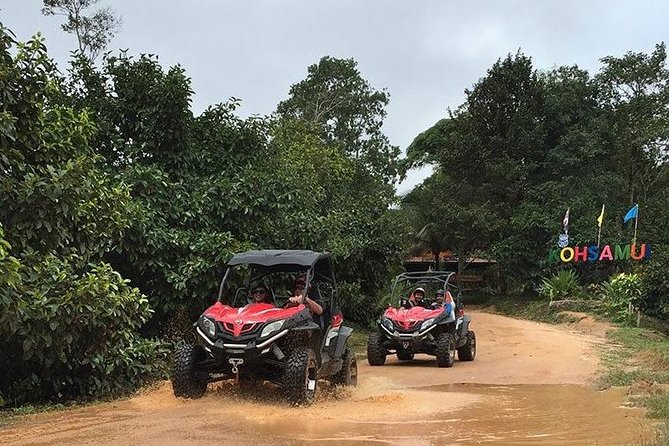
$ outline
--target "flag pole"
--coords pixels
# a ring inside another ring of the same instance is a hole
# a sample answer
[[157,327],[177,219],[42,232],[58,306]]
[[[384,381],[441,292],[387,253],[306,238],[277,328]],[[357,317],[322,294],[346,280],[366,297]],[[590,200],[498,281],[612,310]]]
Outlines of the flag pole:
[[601,232],[602,225],[601,224],[599,225],[598,234],[597,244],[598,248],[600,246]]
[[637,233],[638,221],[639,216],[638,215],[639,211],[638,204],[637,205],[637,211],[635,219],[635,227],[634,231],[633,244],[636,244]]
[[599,248],[600,244],[601,236],[601,231],[603,223],[605,207],[605,204],[602,205],[602,210],[597,220],[599,229],[598,230],[598,237],[597,245]]

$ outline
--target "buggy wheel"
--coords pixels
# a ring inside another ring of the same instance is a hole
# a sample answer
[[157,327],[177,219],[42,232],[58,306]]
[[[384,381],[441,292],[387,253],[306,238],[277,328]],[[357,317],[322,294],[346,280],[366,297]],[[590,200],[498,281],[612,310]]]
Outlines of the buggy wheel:
[[357,387],[357,366],[356,355],[351,349],[347,347],[342,357],[342,368],[330,378],[330,382],[334,385],[340,385]]
[[452,367],[455,359],[455,340],[453,335],[449,333],[440,333],[436,338],[436,359],[438,367]]
[[190,398],[200,398],[205,394],[207,387],[207,382],[197,377],[195,373],[195,368],[198,361],[202,360],[204,356],[204,352],[200,346],[190,344],[186,344],[177,348],[175,352],[174,361],[171,380],[174,394],[177,397]]
[[375,332],[370,334],[367,343],[367,358],[369,365],[374,366],[379,366],[384,364],[386,359],[387,351],[383,346],[382,342],[382,338],[379,332]]
[[468,331],[466,337],[466,341],[465,345],[457,349],[458,355],[458,359],[461,361],[474,361],[476,354],[476,339],[474,331]]
[[316,358],[312,349],[305,347],[298,347],[293,350],[286,359],[286,364],[283,375],[283,386],[288,400],[294,405],[309,405],[313,403],[316,391],[317,383],[317,373]]
[[397,352],[397,356],[398,360],[406,361],[415,359],[414,358],[414,353],[406,350],[399,350],[398,348]]

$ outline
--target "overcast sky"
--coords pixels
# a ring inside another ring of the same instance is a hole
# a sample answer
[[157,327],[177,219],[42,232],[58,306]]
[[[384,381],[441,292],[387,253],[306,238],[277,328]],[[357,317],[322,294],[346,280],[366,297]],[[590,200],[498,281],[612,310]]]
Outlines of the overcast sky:
[[[111,6],[122,16],[123,26],[109,49],[128,48],[131,54],[148,53],[157,54],[163,66],[181,64],[191,78],[194,91],[193,109],[197,114],[210,105],[235,97],[242,99],[241,116],[270,114],[286,96],[290,86],[306,77],[306,68],[325,55],[357,59],[362,75],[377,89],[385,88],[392,96],[383,130],[403,151],[417,135],[445,116],[448,107],[455,108],[464,101],[464,89],[476,82],[497,59],[520,49],[532,58],[537,69],[548,69],[555,66],[576,64],[594,73],[600,68],[599,58],[609,55],[621,56],[628,51],[652,51],[656,43],[669,40],[669,1],[564,0],[560,1],[457,1],[271,0],[100,0],[100,6]],[[63,67],[77,40],[60,29],[61,18],[41,16],[42,0],[0,0],[0,20],[23,41],[38,31],[45,37],[50,55]],[[397,189],[402,194],[427,176],[426,169],[412,173]]]

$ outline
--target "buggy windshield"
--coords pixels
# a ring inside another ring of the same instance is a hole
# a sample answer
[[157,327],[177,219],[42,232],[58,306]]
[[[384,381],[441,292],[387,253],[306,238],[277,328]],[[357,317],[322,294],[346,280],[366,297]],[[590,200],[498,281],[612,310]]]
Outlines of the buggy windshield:
[[453,281],[454,273],[445,271],[427,271],[423,272],[409,272],[398,275],[395,280],[391,293],[391,302],[399,302],[404,299],[408,299],[412,292],[419,288],[424,289],[424,301],[429,302],[434,301],[438,290],[449,291],[454,299],[459,299],[460,293],[460,289]]
[[285,305],[289,297],[295,294],[295,283],[299,277],[305,282],[305,289],[309,289],[309,284],[314,284],[322,295],[328,298],[333,295],[335,288],[335,282],[329,255],[325,253],[299,250],[265,250],[263,251],[248,251],[234,256],[228,263],[228,268],[220,285],[218,301],[232,306],[240,307],[253,302],[253,291],[263,287],[267,292],[267,303],[279,306]]

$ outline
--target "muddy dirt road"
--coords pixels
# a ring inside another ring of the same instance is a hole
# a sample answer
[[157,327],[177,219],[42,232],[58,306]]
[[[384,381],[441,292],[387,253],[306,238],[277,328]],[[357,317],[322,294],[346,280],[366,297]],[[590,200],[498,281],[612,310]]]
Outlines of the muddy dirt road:
[[596,323],[584,321],[586,334],[570,325],[553,326],[474,311],[472,328],[477,332],[478,352],[475,362],[457,362],[452,369],[437,369],[433,358],[421,356],[407,363],[390,358],[384,367],[369,367],[364,359],[359,359],[359,387],[354,390],[331,389],[322,384],[317,404],[308,408],[292,408],[283,402],[277,390],[268,385],[253,389],[240,389],[227,383],[211,386],[206,398],[194,401],[174,399],[168,382],[130,399],[60,412],[26,416],[0,430],[0,445],[113,445],[276,444],[362,444],[434,445],[471,444],[634,444],[652,438],[652,427],[640,410],[623,407],[624,389],[596,392],[587,387],[598,371],[598,349],[602,348],[604,329]]

